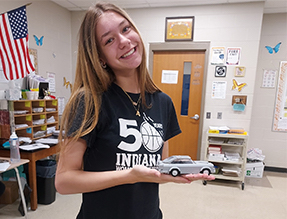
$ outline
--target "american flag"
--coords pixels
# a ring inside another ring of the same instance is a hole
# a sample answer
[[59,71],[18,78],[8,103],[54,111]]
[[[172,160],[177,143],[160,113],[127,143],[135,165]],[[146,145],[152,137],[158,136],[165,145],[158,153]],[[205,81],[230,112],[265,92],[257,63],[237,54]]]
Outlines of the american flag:
[[0,15],[0,57],[4,73],[7,80],[12,80],[22,78],[26,76],[30,73],[34,71],[34,67],[30,59],[28,48],[28,28],[26,12],[26,6],[22,6],[22,7],[15,9]]

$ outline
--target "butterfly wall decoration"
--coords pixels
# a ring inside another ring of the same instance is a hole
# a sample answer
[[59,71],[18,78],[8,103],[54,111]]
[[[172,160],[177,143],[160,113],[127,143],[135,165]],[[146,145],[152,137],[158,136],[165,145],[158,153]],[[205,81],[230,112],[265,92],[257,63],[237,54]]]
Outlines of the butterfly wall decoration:
[[273,48],[269,46],[265,46],[265,47],[271,55],[272,54],[274,53],[272,52],[277,53],[279,51],[281,44],[281,42],[280,42]]
[[236,80],[234,79],[233,78],[233,83],[232,90],[236,89],[240,92],[242,89],[242,88],[246,86],[248,84],[244,83],[238,84]]
[[69,85],[70,87],[71,92],[72,90],[72,85],[69,81],[68,82],[64,76],[63,80],[64,78],[64,85],[62,86],[66,86],[67,89],[68,87]]
[[40,37],[40,39],[35,35],[33,35],[36,42],[37,46],[42,46],[43,44],[43,40],[44,36]]

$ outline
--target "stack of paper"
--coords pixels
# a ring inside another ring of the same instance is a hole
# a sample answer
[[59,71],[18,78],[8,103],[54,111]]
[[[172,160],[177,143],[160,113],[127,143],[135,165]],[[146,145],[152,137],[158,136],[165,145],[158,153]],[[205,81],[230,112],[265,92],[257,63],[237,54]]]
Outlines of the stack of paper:
[[230,144],[239,145],[243,145],[244,141],[244,139],[229,139],[227,143]]
[[48,145],[43,144],[39,143],[34,143],[36,144],[32,144],[19,146],[20,149],[29,151],[39,149],[46,148],[50,148],[50,146]]
[[209,143],[218,144],[223,144],[224,143],[224,139],[222,138],[209,138]]
[[55,120],[54,116],[51,116],[51,117],[47,119],[47,123],[54,123],[55,121]]
[[241,171],[240,168],[236,167],[223,167],[222,169],[223,175],[228,176],[232,176],[236,177],[240,175]]
[[240,154],[235,152],[236,153],[230,152],[225,152],[225,156],[226,160],[235,161],[239,161],[240,159]]
[[15,124],[15,128],[17,129],[21,128],[28,127],[28,124]]
[[35,141],[38,143],[51,144],[58,144],[58,139],[50,138],[42,138]]
[[0,159],[0,171],[6,171],[9,167],[10,165],[9,160],[4,159]]

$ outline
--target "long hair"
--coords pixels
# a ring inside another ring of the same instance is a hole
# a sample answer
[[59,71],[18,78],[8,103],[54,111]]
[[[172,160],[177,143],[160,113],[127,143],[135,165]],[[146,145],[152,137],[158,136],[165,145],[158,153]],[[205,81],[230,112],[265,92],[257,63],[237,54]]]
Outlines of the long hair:
[[98,3],[94,6],[89,8],[85,15],[79,31],[79,37],[77,58],[76,75],[71,96],[66,106],[62,117],[60,131],[59,142],[62,142],[62,139],[66,137],[68,133],[62,134],[64,130],[69,130],[71,127],[76,115],[76,110],[80,103],[80,102],[84,97],[85,110],[82,123],[79,129],[75,131],[69,137],[72,141],[91,132],[95,127],[98,121],[99,113],[101,105],[101,101],[102,93],[106,91],[115,79],[115,76],[113,72],[110,68],[103,69],[100,64],[99,53],[99,48],[96,35],[96,27],[100,17],[104,12],[112,11],[119,14],[127,20],[138,34],[142,43],[144,52],[143,51],[142,61],[137,70],[140,89],[143,105],[147,106],[144,92],[153,93],[159,90],[152,80],[147,69],[147,59],[143,41],[138,30],[129,16],[124,10],[110,3]]

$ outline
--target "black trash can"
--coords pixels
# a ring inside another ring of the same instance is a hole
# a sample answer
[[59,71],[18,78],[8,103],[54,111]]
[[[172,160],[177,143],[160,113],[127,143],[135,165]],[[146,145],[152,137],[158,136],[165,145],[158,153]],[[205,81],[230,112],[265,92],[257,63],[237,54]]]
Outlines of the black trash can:
[[37,195],[38,203],[41,204],[46,204],[44,205],[50,204],[54,202],[56,197],[55,181],[56,167],[56,161],[54,160],[41,160],[36,162],[37,182]]

